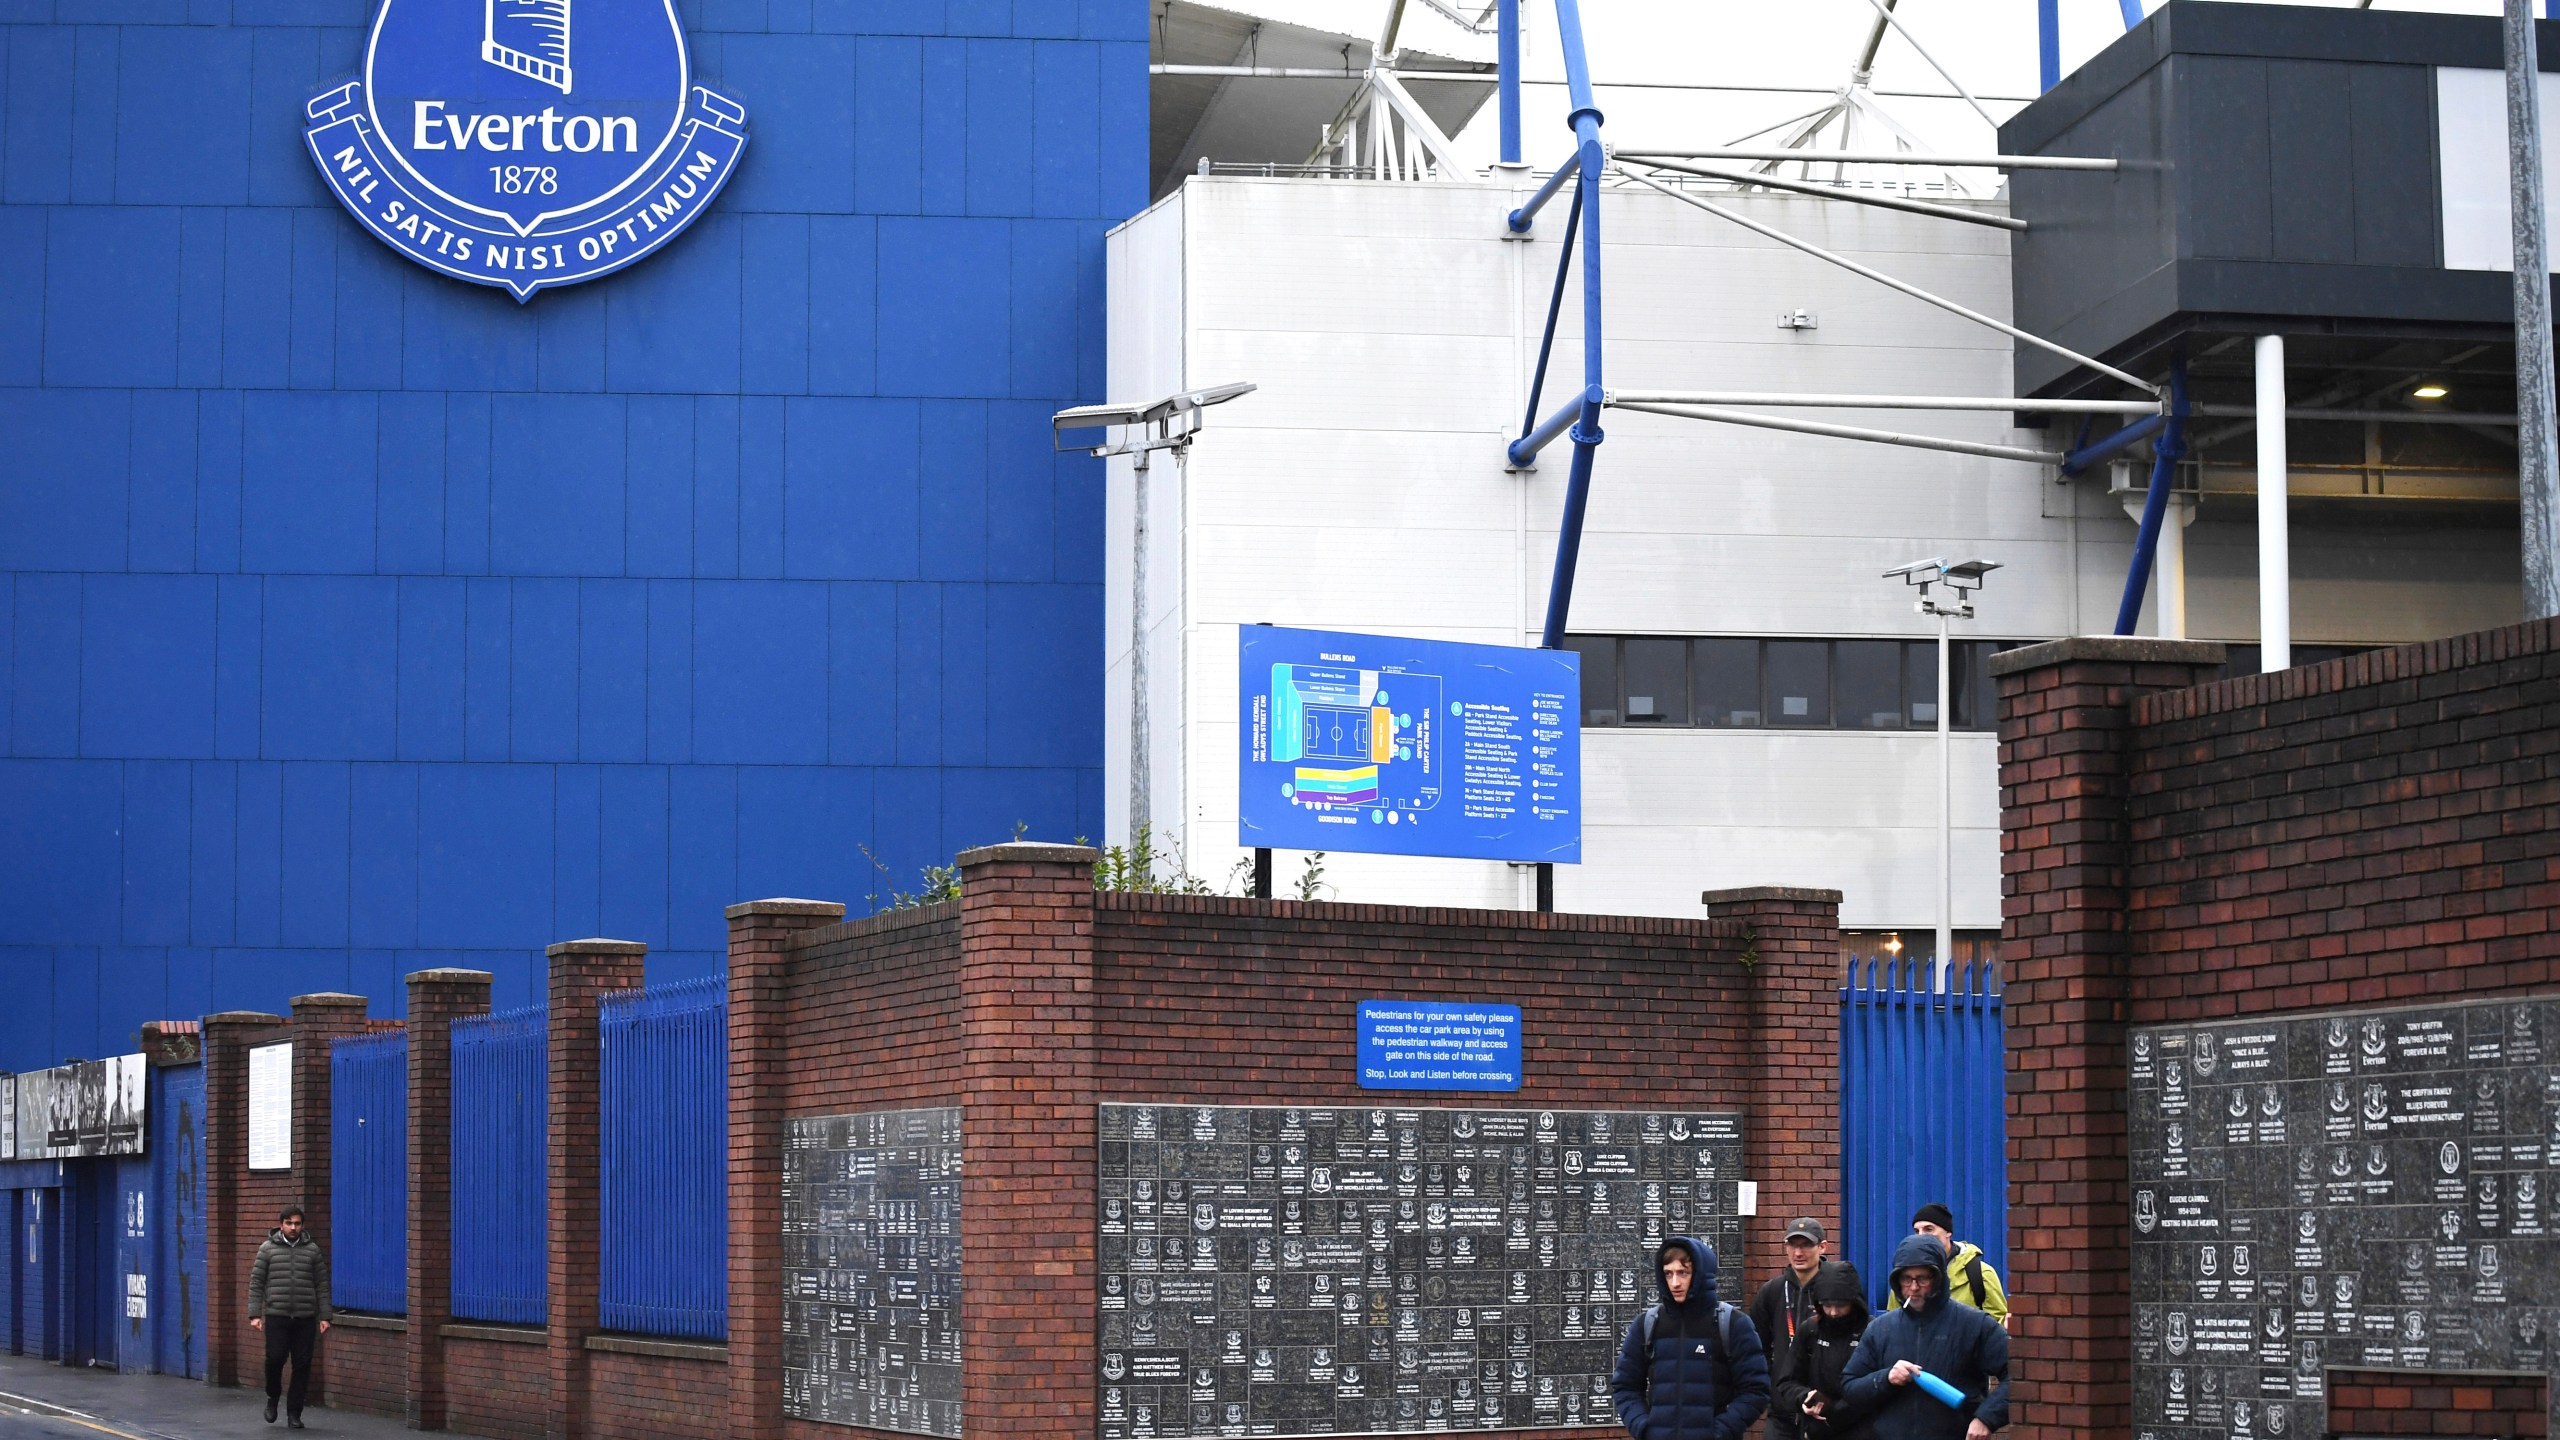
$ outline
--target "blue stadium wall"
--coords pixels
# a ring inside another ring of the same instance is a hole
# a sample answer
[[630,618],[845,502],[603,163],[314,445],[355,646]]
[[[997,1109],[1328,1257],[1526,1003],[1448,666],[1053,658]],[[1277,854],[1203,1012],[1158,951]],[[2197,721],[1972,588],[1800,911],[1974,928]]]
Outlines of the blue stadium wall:
[[717,968],[726,902],[772,894],[884,899],[963,845],[1100,832],[1102,473],[1092,460],[1052,457],[1046,415],[1104,395],[1104,231],[1145,204],[1147,50],[1144,0],[683,0],[697,73],[748,107],[750,142],[738,177],[693,231],[633,270],[530,302],[430,275],[363,233],[323,190],[299,135],[305,100],[356,69],[371,0],[0,0],[0,781],[0,1069],[128,1050],[138,1023],[348,989],[398,1014],[404,972],[452,963],[495,971],[500,1006],[536,1000],[543,944],[593,933],[648,941],[655,978]]

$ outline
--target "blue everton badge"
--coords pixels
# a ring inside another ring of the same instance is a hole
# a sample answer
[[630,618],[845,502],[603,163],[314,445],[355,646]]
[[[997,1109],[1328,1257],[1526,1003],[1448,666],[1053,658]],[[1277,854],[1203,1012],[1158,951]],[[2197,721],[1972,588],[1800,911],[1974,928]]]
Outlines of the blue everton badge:
[[648,256],[695,221],[734,172],[745,143],[743,106],[694,83],[674,0],[383,0],[368,41],[362,77],[316,96],[308,105],[310,151],[331,189],[365,228],[418,263],[459,279],[507,288],[521,303],[539,289],[595,279]]

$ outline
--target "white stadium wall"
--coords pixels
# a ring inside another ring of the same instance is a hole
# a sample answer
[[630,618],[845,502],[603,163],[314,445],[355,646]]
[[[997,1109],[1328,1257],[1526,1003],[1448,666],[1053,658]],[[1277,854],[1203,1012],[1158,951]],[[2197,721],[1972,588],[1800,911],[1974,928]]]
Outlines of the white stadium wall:
[[[1566,214],[1559,201],[1527,242],[1503,240],[1501,220],[1525,186],[1199,177],[1113,233],[1109,251],[1111,396],[1127,400],[1242,379],[1260,390],[1212,411],[1183,471],[1161,458],[1151,478],[1148,653],[1154,830],[1195,874],[1217,884],[1247,852],[1236,847],[1236,627],[1258,623],[1534,645],[1542,624],[1570,447],[1560,443],[1525,477],[1504,471],[1501,446],[1519,429]],[[1930,555],[2001,561],[1961,638],[2031,640],[2111,628],[2134,530],[2102,476],[2065,486],[2036,465],[1609,411],[1597,460],[1569,628],[1572,633],[1927,638],[1935,632],[1884,569]],[[1840,887],[1845,927],[1928,927],[1936,914],[1936,738],[1927,732],[1585,729],[1585,862],[1556,873],[1559,909],[1696,916],[1700,890],[1770,882]],[[1619,388],[2006,395],[2012,364],[2006,338],[1651,192],[1611,191],[1603,215],[1608,383]],[[2508,622],[2515,599],[2510,531],[2453,529],[2421,536],[2298,514],[2294,523],[2297,643],[2385,643]],[[2010,308],[2007,232],[1808,198],[1727,194],[1718,201],[1993,316]],[[1525,906],[1529,877],[1501,864],[1331,854],[1322,875],[1334,898],[1413,904]],[[1106,837],[1126,838],[1129,809],[1131,470],[1113,461],[1108,522]],[[1962,732],[1955,739],[1954,924],[1978,930],[2000,923],[1992,737]],[[2252,524],[2210,515],[2190,529],[2190,634],[2246,642],[2256,620]],[[2042,447],[2047,436],[2010,429],[2007,412],[1819,412],[1824,419]],[[1580,383],[1579,277],[1569,287],[1542,412]],[[1275,871],[1284,896],[1304,862],[1282,854]],[[1779,329],[1779,311],[1815,314],[1812,330]]]

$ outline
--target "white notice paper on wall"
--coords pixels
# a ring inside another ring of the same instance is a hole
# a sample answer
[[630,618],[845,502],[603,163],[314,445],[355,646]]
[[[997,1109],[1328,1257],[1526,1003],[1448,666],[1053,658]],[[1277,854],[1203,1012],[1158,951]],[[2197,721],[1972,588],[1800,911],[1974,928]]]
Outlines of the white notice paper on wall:
[[253,1048],[248,1053],[248,1168],[253,1171],[287,1170],[291,1167],[290,1128],[292,1109],[292,1046],[289,1042]]

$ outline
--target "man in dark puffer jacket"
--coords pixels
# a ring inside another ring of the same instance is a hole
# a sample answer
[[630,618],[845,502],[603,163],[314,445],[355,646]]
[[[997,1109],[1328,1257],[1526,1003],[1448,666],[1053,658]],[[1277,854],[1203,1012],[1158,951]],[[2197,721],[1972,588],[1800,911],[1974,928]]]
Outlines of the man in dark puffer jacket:
[[[1856,1412],[1872,1415],[1877,1440],[1983,1440],[2008,1423],[2008,1333],[1982,1312],[1950,1299],[1946,1251],[1932,1237],[1916,1234],[1906,1237],[1894,1251],[1890,1278],[1904,1305],[1873,1320],[1852,1355],[1843,1377],[1844,1396]],[[1922,1369],[1962,1391],[1962,1405],[1952,1408],[1929,1395],[1912,1377]]]
[[316,1336],[328,1332],[332,1315],[328,1266],[320,1245],[304,1233],[304,1212],[295,1206],[280,1214],[278,1225],[256,1254],[250,1279],[250,1325],[265,1334],[265,1420],[275,1421],[284,1366],[289,1358],[294,1368],[289,1391],[284,1394],[288,1427],[300,1430]]
[[1617,1409],[1633,1440],[1738,1440],[1769,1406],[1770,1374],[1759,1336],[1745,1315],[1716,1299],[1717,1261],[1711,1248],[1699,1239],[1683,1236],[1668,1240],[1657,1254],[1657,1278],[1664,1301],[1633,1321],[1622,1343],[1613,1385]]

